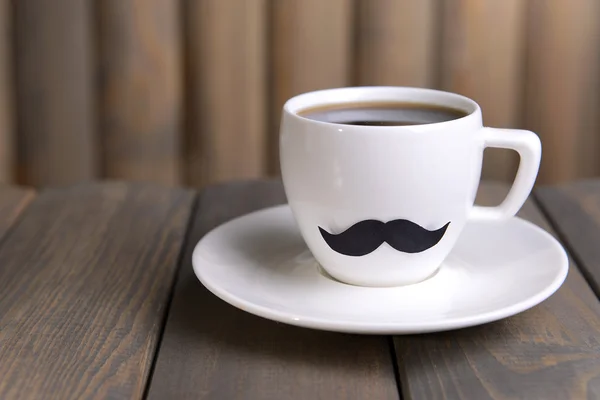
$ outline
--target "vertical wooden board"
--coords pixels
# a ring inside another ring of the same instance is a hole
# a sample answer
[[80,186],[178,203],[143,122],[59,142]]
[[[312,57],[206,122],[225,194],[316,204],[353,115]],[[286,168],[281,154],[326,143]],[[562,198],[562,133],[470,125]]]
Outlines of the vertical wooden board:
[[526,101],[526,122],[529,128],[539,133],[542,139],[543,153],[539,182],[555,183],[579,177],[600,174],[600,162],[597,155],[600,148],[599,125],[600,91],[600,53],[598,49],[600,45],[600,2],[593,0],[531,0],[529,4]]
[[436,42],[438,25],[436,16],[438,9],[436,0],[358,0],[356,15],[357,30],[356,35],[356,82],[360,85],[388,85],[430,87],[435,85],[437,43]]
[[[80,184],[68,188],[43,191],[29,206],[17,225],[0,245],[0,399],[30,398],[35,399],[142,399],[160,336],[194,197],[191,191],[153,186],[111,183],[107,184]],[[0,188],[0,210],[2,192]]]
[[353,2],[349,0],[306,0],[300,1],[283,0],[271,2],[270,63],[271,94],[270,119],[271,124],[269,153],[270,163],[269,169],[271,173],[279,173],[278,145],[279,123],[283,104],[288,98],[304,92],[326,88],[346,86],[351,83],[353,38]]
[[178,2],[169,0],[103,0],[97,2],[98,20],[100,69],[100,112],[99,119],[103,158],[104,172],[107,177],[120,179],[152,181],[176,185],[180,180],[180,139],[182,120],[182,77],[180,20]]
[[264,175],[266,168],[267,133],[266,128],[266,17],[267,5],[266,0],[204,0],[200,1],[186,0],[184,4],[186,55],[187,143],[185,156],[188,182],[197,185],[233,179],[254,178]]
[[[521,122],[525,32],[526,2],[519,0],[447,0],[442,3],[443,11],[442,23],[443,29],[441,52],[441,87],[445,90],[459,93],[474,99],[482,106],[484,125],[502,128],[522,128]],[[510,180],[514,177],[518,157],[516,153],[508,150],[488,150],[484,158],[483,177],[491,179]]]
[[14,118],[13,113],[15,112],[14,101],[13,70],[12,66],[13,56],[12,49],[12,14],[9,0],[0,0],[0,182],[7,183],[13,180],[15,154],[16,149],[14,146]]
[[56,185],[94,178],[97,172],[95,134],[95,106],[93,85],[94,73],[93,67],[92,12],[91,1],[87,0],[20,0],[14,2],[15,61],[16,87],[18,166],[17,174],[20,181],[31,185]]

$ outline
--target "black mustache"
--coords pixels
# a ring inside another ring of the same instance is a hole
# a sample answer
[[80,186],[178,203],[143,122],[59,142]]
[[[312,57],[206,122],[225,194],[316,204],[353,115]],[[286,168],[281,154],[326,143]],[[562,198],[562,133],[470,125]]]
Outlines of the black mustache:
[[429,249],[438,243],[445,233],[450,221],[437,230],[430,231],[413,222],[403,219],[397,219],[386,223],[376,220],[366,220],[358,222],[340,234],[332,234],[319,227],[322,237],[332,250],[347,256],[362,256],[372,252],[385,242],[398,251],[409,253],[417,253]]

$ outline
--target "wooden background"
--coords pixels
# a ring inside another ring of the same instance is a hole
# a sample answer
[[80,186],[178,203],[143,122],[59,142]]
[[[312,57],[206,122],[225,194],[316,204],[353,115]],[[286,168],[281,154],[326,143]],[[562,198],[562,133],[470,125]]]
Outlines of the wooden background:
[[[170,185],[202,186],[208,183],[278,174],[277,135],[281,104],[292,95],[321,88],[355,85],[401,85],[440,88],[468,95],[482,104],[486,126],[527,128],[539,133],[543,144],[543,162],[538,182],[550,183],[600,175],[600,114],[600,0],[107,0],[0,0],[0,181],[41,186],[104,178],[157,181]],[[517,158],[507,150],[486,151],[485,177],[506,180],[513,177]]]

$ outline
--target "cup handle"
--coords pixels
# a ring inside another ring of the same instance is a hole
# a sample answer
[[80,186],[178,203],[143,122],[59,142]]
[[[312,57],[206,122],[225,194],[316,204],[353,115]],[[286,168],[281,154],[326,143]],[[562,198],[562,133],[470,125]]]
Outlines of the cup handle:
[[520,157],[519,165],[516,177],[508,194],[500,205],[494,207],[474,206],[469,216],[470,219],[485,220],[503,220],[513,217],[523,205],[531,193],[534,184],[538,173],[541,157],[541,144],[540,140],[536,134],[528,130],[506,129],[489,128],[485,127],[482,130],[484,144],[484,148],[491,147],[510,149],[517,151]]

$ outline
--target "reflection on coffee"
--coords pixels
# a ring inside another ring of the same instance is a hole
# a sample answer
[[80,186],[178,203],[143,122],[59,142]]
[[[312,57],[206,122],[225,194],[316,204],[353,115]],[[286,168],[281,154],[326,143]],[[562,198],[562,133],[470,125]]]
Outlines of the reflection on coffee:
[[374,126],[398,126],[427,124],[450,121],[469,115],[464,110],[426,104],[399,102],[357,102],[353,103],[330,105],[310,108],[300,111],[299,115],[313,120],[340,124]]

